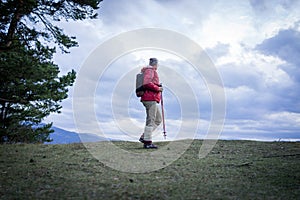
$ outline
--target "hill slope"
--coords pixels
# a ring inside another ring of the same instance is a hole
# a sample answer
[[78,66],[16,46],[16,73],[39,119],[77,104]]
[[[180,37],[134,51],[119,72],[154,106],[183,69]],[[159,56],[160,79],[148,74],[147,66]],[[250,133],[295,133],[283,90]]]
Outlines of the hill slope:
[[54,133],[50,133],[50,138],[54,141],[50,142],[44,144],[64,144],[73,143],[90,142],[94,142],[105,141],[110,140],[103,137],[98,136],[94,134],[86,133],[81,133],[81,134],[74,132],[69,131],[56,127],[52,127],[52,128],[54,131]]
[[[116,171],[105,166],[91,155],[82,144],[50,145],[0,145],[0,199],[69,199],[73,198],[82,199],[206,199],[300,199],[300,143],[276,142],[232,141],[219,141],[209,155],[203,159],[198,159],[198,151],[203,141],[196,140],[180,158],[170,165],[160,170],[144,174],[133,174]],[[113,142],[121,148],[139,153],[147,151],[141,148],[141,144],[129,142]],[[166,143],[159,143],[160,147]]]

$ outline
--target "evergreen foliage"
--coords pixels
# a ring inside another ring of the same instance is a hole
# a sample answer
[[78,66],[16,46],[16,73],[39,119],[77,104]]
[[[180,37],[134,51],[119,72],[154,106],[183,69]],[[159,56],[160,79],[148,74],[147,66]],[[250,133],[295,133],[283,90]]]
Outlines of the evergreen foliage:
[[51,129],[52,123],[48,124],[41,124],[42,120],[52,113],[60,113],[61,105],[62,100],[67,98],[68,88],[73,85],[76,77],[76,73],[73,69],[65,75],[59,76],[59,68],[53,61],[53,56],[57,46],[64,53],[68,53],[69,48],[79,46],[74,37],[66,35],[57,25],[60,20],[75,20],[93,19],[97,17],[96,11],[101,0],[2,0],[0,4],[0,143],[10,143],[23,142],[32,143],[49,141],[49,135],[52,131]]

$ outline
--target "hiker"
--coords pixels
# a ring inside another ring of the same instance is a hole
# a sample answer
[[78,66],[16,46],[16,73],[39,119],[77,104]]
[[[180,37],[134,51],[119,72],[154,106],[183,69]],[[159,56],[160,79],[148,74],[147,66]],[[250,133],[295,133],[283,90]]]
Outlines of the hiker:
[[161,100],[161,93],[163,90],[159,82],[159,79],[157,71],[158,64],[158,60],[155,58],[150,58],[149,65],[141,70],[144,75],[143,83],[144,93],[141,97],[141,101],[143,104],[146,110],[146,124],[144,129],[144,133],[141,136],[139,140],[140,142],[144,143],[144,148],[148,149],[157,148],[157,146],[152,143],[152,133],[160,124],[162,120],[162,116],[157,104],[159,104]]

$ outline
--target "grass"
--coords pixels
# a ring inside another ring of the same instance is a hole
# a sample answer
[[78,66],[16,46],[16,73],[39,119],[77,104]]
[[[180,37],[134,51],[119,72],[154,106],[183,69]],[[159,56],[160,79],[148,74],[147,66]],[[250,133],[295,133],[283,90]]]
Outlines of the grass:
[[[218,141],[213,150],[204,159],[198,159],[198,154],[202,141],[195,140],[187,151],[176,161],[162,169],[150,173],[136,174],[121,172],[111,169],[93,157],[82,144],[52,145],[30,145],[26,144],[10,145],[0,145],[0,199],[300,199],[300,142],[276,142],[236,141]],[[150,151],[139,148],[141,143],[121,142],[115,142],[116,145],[124,149],[129,149],[137,152]]]

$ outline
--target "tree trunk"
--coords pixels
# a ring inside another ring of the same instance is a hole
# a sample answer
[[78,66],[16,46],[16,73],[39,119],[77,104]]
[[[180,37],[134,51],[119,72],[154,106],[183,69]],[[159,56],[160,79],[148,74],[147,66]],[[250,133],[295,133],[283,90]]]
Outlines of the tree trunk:
[[18,0],[16,9],[13,16],[6,36],[6,41],[5,48],[9,48],[11,46],[17,27],[19,22],[23,14],[22,11],[22,9],[24,5],[24,1],[22,0]]

